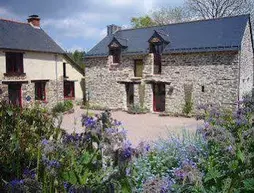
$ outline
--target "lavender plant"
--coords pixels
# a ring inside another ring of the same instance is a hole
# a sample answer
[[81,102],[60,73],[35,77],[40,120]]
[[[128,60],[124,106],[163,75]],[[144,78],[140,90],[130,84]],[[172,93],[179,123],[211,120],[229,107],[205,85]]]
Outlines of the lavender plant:
[[204,152],[206,151],[206,144],[202,137],[198,134],[193,135],[186,132],[184,132],[182,137],[171,135],[166,139],[161,139],[155,143],[149,151],[141,157],[137,159],[134,163],[136,173],[135,177],[137,186],[136,187],[136,192],[171,192],[176,191],[181,192],[186,186],[191,187],[195,186],[198,187],[202,186],[202,173],[198,166],[203,158],[207,156]]

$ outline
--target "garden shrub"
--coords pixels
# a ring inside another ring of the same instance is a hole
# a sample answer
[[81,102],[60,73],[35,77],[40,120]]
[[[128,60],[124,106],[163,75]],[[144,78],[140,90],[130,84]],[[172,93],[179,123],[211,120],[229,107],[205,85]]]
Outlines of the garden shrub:
[[130,164],[132,159],[135,154],[135,150],[131,145],[126,138],[126,131],[122,128],[121,123],[111,118],[110,112],[105,112],[100,115],[92,116],[84,115],[82,119],[82,124],[85,130],[79,134],[76,133],[68,134],[63,131],[53,127],[53,120],[52,116],[42,109],[22,109],[3,104],[0,108],[1,122],[0,145],[0,175],[1,181],[0,188],[0,192],[47,192],[51,193],[56,192],[98,192],[102,193],[115,192],[131,192],[134,182],[129,174],[131,170]]
[[191,112],[193,108],[192,95],[193,85],[191,84],[192,85],[185,84],[184,87],[185,99],[185,103],[183,108],[183,112],[185,115],[189,115]]
[[73,109],[73,102],[70,100],[65,100],[67,101],[57,103],[53,108],[52,111],[54,114],[67,112],[68,111],[72,109]]
[[194,185],[200,186],[202,179],[202,174],[197,166],[198,166],[200,159],[206,157],[205,150],[206,152],[206,143],[203,139],[201,135],[197,134],[189,134],[188,132],[184,132],[182,137],[172,135],[166,139],[161,139],[148,149],[146,154],[139,158],[134,162],[136,184],[136,192],[170,192],[174,190],[177,192],[181,192],[185,184],[190,186],[189,190],[194,190]]
[[53,119],[46,110],[41,108],[37,106],[31,109],[21,109],[17,107],[8,105],[4,102],[0,102],[0,168],[0,193],[3,186],[3,180],[7,181],[11,180],[15,178],[21,178],[24,169],[28,166],[35,167],[36,164],[38,145],[43,138],[48,138],[56,133],[57,129],[54,128]]
[[128,113],[133,114],[145,114],[149,112],[147,108],[146,107],[142,107],[139,105],[133,105],[129,107],[127,111]]

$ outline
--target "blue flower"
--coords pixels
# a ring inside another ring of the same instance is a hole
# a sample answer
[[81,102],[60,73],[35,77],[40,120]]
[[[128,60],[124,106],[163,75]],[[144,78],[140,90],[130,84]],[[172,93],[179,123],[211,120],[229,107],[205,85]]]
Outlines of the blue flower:
[[23,180],[19,180],[15,179],[15,180],[10,181],[8,184],[13,187],[18,186],[16,185],[21,185],[25,182]]
[[29,178],[34,179],[36,175],[36,172],[33,170],[25,169],[23,173],[23,175],[25,178]]
[[133,148],[131,146],[133,145],[129,142],[131,141],[125,141],[123,145],[123,147],[122,152],[120,156],[121,156],[121,160],[124,161],[130,158],[131,158],[133,152]]
[[49,143],[47,139],[43,139],[41,143],[43,145],[47,145]]
[[96,124],[96,120],[94,118],[86,116],[83,116],[82,121],[82,125],[86,127],[87,128],[94,128]]

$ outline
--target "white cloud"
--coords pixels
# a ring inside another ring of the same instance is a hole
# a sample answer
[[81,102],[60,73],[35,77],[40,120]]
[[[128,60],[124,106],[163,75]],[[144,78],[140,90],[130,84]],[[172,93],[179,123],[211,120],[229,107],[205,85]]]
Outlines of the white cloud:
[[0,7],[0,12],[1,18],[7,19],[11,20],[20,21],[19,17],[15,14],[6,8],[4,7]]

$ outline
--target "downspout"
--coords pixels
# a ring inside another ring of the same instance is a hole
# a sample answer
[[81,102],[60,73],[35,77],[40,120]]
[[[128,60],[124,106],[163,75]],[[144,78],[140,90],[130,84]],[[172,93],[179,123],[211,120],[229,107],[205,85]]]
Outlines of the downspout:
[[58,57],[56,53],[55,58],[55,68],[56,82],[56,94],[57,104],[59,102],[58,93],[58,72],[57,63],[57,59]]
[[[241,59],[242,49],[241,51],[242,47],[241,45],[241,48],[239,52],[238,51],[239,60],[238,58],[239,63],[239,67],[238,78],[238,95],[237,99],[239,102],[240,98],[240,88],[241,74]],[[238,105],[238,109],[239,107],[239,103],[237,103]]]

